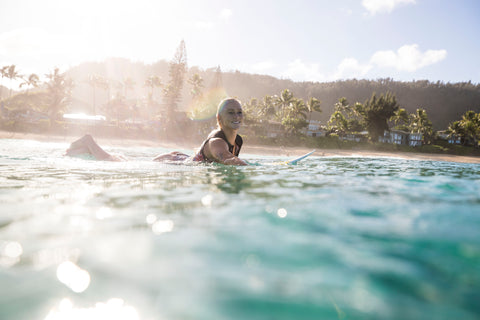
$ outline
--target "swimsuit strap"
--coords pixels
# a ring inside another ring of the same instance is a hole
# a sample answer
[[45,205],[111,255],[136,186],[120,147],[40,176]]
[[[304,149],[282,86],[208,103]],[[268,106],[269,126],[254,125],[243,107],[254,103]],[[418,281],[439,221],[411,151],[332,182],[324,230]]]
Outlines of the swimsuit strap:
[[220,129],[218,129],[212,132],[211,132],[207,138],[202,144],[199,151],[195,157],[198,161],[211,161],[205,156],[204,152],[204,148],[206,144],[210,139],[215,138],[220,138],[226,142],[228,146],[229,150],[233,155],[238,156],[240,152],[240,150],[243,144],[243,140],[241,136],[237,134],[234,145],[230,144],[227,139],[224,132]]

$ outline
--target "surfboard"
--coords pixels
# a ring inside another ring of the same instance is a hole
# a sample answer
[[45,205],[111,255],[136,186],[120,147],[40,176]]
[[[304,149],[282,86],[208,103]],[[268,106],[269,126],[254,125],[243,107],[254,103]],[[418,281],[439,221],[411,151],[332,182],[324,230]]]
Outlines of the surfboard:
[[250,165],[295,165],[300,161],[304,159],[313,154],[316,150],[313,150],[303,155],[293,159],[287,161],[283,161],[270,163],[263,163],[253,162],[245,161]]
[[284,164],[289,165],[294,165],[298,162],[313,154],[315,151],[316,150],[312,150],[312,151],[305,154],[294,159],[290,160],[284,162]]

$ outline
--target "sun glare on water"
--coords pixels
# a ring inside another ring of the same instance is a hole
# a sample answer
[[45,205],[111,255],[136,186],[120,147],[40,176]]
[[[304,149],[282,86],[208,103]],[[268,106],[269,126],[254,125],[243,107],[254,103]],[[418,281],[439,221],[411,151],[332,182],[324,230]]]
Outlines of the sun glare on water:
[[52,309],[46,317],[45,320],[78,320],[82,319],[97,320],[111,319],[122,320],[138,320],[139,316],[137,311],[134,307],[126,305],[122,299],[116,298],[109,299],[107,302],[97,302],[94,307],[88,308],[83,308],[75,307],[71,299],[65,298],[57,306]]
[[[63,298],[59,304],[50,310],[45,320],[63,320],[88,319],[93,320],[102,319],[135,320],[139,319],[136,309],[131,306],[127,306],[121,298],[114,298],[110,299],[106,302],[97,302],[94,307],[85,308],[75,307],[73,302],[67,298]],[[71,261],[65,261],[60,264],[57,269],[57,277],[59,281],[76,293],[82,293],[89,287],[91,279],[89,272],[81,268]]]
[[57,279],[68,287],[73,291],[78,293],[82,292],[86,290],[90,284],[90,275],[87,271],[82,269],[76,265],[73,262],[67,261],[60,264],[57,269]]

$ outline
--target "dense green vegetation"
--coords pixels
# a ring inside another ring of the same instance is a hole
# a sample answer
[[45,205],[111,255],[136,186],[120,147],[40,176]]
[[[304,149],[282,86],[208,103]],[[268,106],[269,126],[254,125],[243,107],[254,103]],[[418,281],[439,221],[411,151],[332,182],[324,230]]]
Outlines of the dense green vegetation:
[[[101,63],[84,63],[61,73],[57,68],[46,76],[46,81],[41,83],[38,75],[21,76],[15,65],[1,67],[2,84],[4,79],[11,82],[22,79],[18,92],[0,85],[0,99],[5,110],[11,115],[19,114],[24,110],[31,110],[45,114],[49,120],[49,126],[42,123],[42,127],[62,126],[66,130],[61,117],[63,113],[101,114],[116,123],[117,130],[126,121],[159,121],[166,131],[187,126],[181,133],[197,133],[207,131],[216,123],[213,117],[218,101],[225,96],[234,96],[242,100],[246,112],[247,136],[259,143],[306,144],[320,144],[324,146],[353,148],[361,145],[339,140],[335,137],[367,131],[371,142],[361,148],[374,147],[385,129],[394,129],[423,134],[425,144],[438,147],[424,146],[425,151],[452,152],[450,146],[440,146],[436,140],[435,131],[444,130],[450,135],[460,137],[462,144],[477,147],[480,139],[480,85],[469,82],[451,84],[447,83],[423,81],[400,82],[389,79],[367,80],[348,80],[324,83],[298,82],[261,75],[246,74],[239,72],[222,72],[219,67],[205,70],[187,65],[185,44],[183,40],[171,61],[160,61],[151,65],[136,63],[121,58],[109,59]],[[320,120],[324,130],[331,137],[311,139],[303,135],[310,120]],[[274,139],[266,138],[271,123],[282,128],[282,136]],[[3,127],[14,128],[20,126],[21,118],[7,119],[3,118]]]

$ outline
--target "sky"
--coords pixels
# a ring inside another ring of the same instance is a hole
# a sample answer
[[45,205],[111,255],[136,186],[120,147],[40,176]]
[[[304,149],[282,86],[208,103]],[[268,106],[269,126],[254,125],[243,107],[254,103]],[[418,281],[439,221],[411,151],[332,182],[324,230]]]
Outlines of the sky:
[[[325,82],[348,79],[368,79],[391,78],[397,81],[427,80],[431,81],[480,83],[480,0],[282,0],[173,0],[169,1],[137,0],[1,0],[0,5],[0,66],[15,64],[21,75],[35,73],[42,77],[58,66],[62,71],[86,61],[102,61],[110,57],[121,57],[148,64],[172,58],[181,40],[185,41],[189,66],[196,66],[205,69],[220,66],[223,71],[234,71],[270,75],[278,78],[299,81]],[[8,87],[8,80],[2,83]]]

